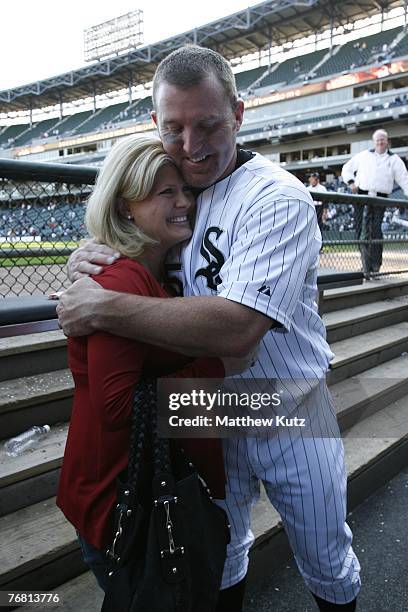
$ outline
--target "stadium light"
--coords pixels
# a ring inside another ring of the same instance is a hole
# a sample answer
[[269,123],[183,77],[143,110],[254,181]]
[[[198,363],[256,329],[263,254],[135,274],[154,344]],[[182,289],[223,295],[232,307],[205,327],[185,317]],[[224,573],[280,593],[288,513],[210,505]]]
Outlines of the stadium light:
[[84,58],[86,62],[107,59],[134,49],[142,44],[144,39],[143,26],[143,11],[139,9],[136,10],[84,30]]

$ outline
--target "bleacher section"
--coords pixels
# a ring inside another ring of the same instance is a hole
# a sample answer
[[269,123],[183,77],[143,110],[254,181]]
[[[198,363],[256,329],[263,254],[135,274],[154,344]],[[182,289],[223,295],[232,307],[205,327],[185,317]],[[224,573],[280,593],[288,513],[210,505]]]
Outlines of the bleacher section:
[[72,134],[79,125],[83,123],[86,119],[92,115],[92,111],[84,111],[72,115],[67,118],[62,119],[59,123],[54,126],[55,129],[58,129],[60,134]]
[[128,115],[124,119],[129,118],[150,113],[153,107],[152,97],[150,96],[138,100],[130,106],[128,110]]
[[7,147],[9,140],[15,140],[20,134],[28,129],[28,124],[23,124],[21,125],[13,125],[8,127],[0,133],[0,147],[2,146]]
[[256,68],[235,74],[235,77],[238,91],[241,92],[247,91],[253,83],[266,71],[267,67],[265,66],[261,66]]
[[395,58],[396,57],[400,57],[406,55],[408,55],[408,31],[407,31],[402,39],[393,49]]
[[261,80],[258,86],[260,88],[280,83],[289,83],[302,77],[306,74],[311,71],[313,67],[319,63],[327,52],[327,49],[313,52],[304,56],[291,58],[281,63],[277,68],[272,71]]
[[331,57],[320,66],[316,73],[316,77],[321,77],[339,73],[371,63],[375,63],[377,54],[379,54],[384,44],[390,45],[397,35],[401,32],[401,28],[399,27],[356,40],[347,42],[336,53],[336,49]]
[[21,146],[28,143],[32,140],[39,137],[52,134],[48,133],[54,128],[56,124],[60,121],[58,117],[42,121],[34,125],[30,131],[22,134],[15,139],[15,146]]
[[128,106],[128,102],[124,102],[106,107],[97,111],[97,112],[93,114],[82,124],[75,131],[76,134],[89,133],[98,129],[99,129],[105,125],[111,123],[115,118],[119,117],[120,113]]

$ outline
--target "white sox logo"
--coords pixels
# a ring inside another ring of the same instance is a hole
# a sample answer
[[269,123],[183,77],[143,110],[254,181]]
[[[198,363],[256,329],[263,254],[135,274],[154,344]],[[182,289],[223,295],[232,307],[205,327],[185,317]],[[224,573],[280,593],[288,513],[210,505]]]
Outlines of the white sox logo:
[[211,242],[210,237],[213,233],[218,238],[224,231],[217,227],[211,227],[206,230],[200,250],[201,255],[205,258],[208,263],[208,267],[200,268],[195,275],[196,280],[200,276],[207,278],[207,285],[211,290],[216,290],[218,285],[222,282],[219,272],[224,264],[225,260],[223,253]]

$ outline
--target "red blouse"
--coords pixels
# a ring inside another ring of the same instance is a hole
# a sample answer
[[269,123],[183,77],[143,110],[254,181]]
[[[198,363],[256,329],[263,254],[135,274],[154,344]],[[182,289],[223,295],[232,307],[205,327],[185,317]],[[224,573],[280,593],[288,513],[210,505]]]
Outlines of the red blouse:
[[[68,339],[69,366],[72,372],[75,385],[73,406],[56,502],[67,518],[87,541],[98,548],[105,548],[112,542],[114,510],[116,499],[116,477],[127,467],[130,428],[134,389],[142,374],[161,376],[169,375],[186,377],[221,378],[225,375],[222,363],[218,358],[201,358],[189,363],[189,359],[182,355],[136,341],[104,332],[98,332],[88,336]],[[128,258],[121,258],[106,268],[94,279],[107,289],[153,297],[169,297],[158,282],[142,265]],[[221,442],[216,439],[183,440],[183,446],[202,476],[207,482],[215,497],[225,498],[225,478]]]

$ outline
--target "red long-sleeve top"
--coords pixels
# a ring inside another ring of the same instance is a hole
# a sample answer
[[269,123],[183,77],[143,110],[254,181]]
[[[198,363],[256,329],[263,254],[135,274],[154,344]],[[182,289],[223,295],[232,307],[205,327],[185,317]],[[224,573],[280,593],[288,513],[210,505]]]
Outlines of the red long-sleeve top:
[[[56,502],[67,518],[87,541],[98,548],[105,548],[112,542],[114,510],[116,502],[116,478],[127,467],[130,429],[134,389],[141,375],[194,377],[205,378],[221,378],[225,375],[222,363],[218,358],[201,358],[190,362],[185,356],[133,340],[103,332],[98,332],[88,336],[68,339],[68,358],[75,385],[73,406]],[[169,297],[153,276],[140,264],[128,258],[121,258],[93,279],[106,289],[154,297]],[[216,439],[183,440],[183,447],[216,497],[224,498],[225,478],[221,441]]]

